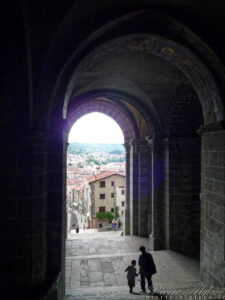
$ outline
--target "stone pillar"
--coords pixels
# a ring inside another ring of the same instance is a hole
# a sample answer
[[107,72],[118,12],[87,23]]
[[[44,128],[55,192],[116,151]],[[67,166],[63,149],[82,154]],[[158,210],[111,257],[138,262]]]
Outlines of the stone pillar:
[[160,143],[157,141],[150,140],[149,143],[150,148],[151,146],[151,160],[152,160],[151,164],[152,170],[151,168],[152,174],[151,186],[152,198],[152,232],[150,235],[150,249],[154,251],[156,250],[160,250],[161,249],[160,234],[160,215],[159,208],[160,210],[159,187],[161,173],[160,164]]
[[169,140],[169,247],[171,250],[178,251],[186,255],[199,258],[200,223],[200,201],[199,197],[200,191],[200,141],[199,136],[192,136],[194,137],[174,138]]
[[126,183],[126,193],[125,210],[125,216],[124,233],[126,235],[130,235],[130,197],[130,145],[129,143],[125,143],[124,145],[126,153],[126,171],[125,175]]
[[139,212],[138,219],[138,235],[141,236],[147,237],[149,233],[148,232],[148,218],[149,208],[151,204],[151,188],[149,183],[151,182],[150,163],[149,147],[146,142],[140,142],[138,148],[138,181],[139,185],[138,192],[138,214]]
[[47,249],[47,279],[50,285],[55,279],[59,277],[61,278],[57,292],[59,296],[64,294],[65,274],[65,241],[67,233],[66,218],[66,171],[67,149],[67,120],[62,120],[57,122],[57,127],[49,133],[49,139],[48,152],[49,162],[48,166],[49,172],[48,190],[47,213],[47,236],[48,240]]
[[170,238],[170,188],[170,171],[169,166],[170,168],[169,159],[169,143],[168,139],[164,139],[163,141],[162,139],[161,164],[163,176],[163,180],[160,189],[160,225],[161,245],[162,249],[169,249],[170,243],[169,244]]
[[138,208],[139,210],[138,201],[139,192],[138,191],[139,185],[138,178],[139,180],[138,167],[138,148],[139,140],[133,140],[131,144],[130,145],[130,192],[130,234],[133,235],[138,235],[138,226],[139,220],[138,222],[139,213]]
[[6,294],[8,299],[32,299],[34,294],[36,298],[44,293],[46,273],[46,210],[47,188],[47,158],[46,153],[47,143],[47,139],[46,135],[40,132],[28,132],[11,129],[13,130],[0,130],[1,145],[0,156],[1,171],[0,210],[0,248],[1,256],[0,279],[0,295]]
[[225,126],[224,122],[220,122],[203,127],[198,131],[201,136],[202,150],[201,155],[202,167],[201,174],[201,232],[200,267],[200,275],[203,282],[209,285],[224,288],[225,286],[225,206]]

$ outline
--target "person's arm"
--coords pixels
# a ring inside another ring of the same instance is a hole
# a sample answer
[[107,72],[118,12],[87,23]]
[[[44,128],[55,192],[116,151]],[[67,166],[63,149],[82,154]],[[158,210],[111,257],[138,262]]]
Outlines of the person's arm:
[[139,264],[139,275],[141,272],[141,266]]
[[141,261],[140,256],[139,258],[139,262],[138,260],[139,268],[139,275],[141,271],[141,263],[140,265]]

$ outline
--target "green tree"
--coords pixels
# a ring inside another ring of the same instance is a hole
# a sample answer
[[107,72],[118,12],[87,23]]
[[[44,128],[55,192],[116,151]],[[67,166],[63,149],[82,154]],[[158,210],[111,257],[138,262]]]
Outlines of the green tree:
[[114,215],[115,219],[119,219],[120,215],[119,214],[119,207],[117,206],[115,206]]
[[110,223],[111,221],[112,223],[112,221],[114,217],[111,212],[107,211],[105,212],[97,212],[96,215],[96,219],[100,219],[98,220],[104,219],[108,219]]
[[86,160],[86,161],[89,166],[91,162],[92,164],[92,162],[96,165],[100,165],[100,162],[98,161],[91,155],[92,156],[88,156]]
[[77,166],[79,168],[83,168],[84,167],[81,163],[80,161]]

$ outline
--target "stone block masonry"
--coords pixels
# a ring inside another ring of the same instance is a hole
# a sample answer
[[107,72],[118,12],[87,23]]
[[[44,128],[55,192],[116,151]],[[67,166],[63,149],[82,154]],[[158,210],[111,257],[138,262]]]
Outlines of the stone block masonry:
[[46,249],[45,245],[46,237],[45,222],[46,184],[47,186],[46,165],[46,136],[41,133],[34,132],[28,135],[27,133],[20,131],[12,130],[1,135],[1,143],[5,146],[1,148],[0,157],[1,170],[0,179],[3,184],[2,192],[0,202],[0,233],[1,237],[0,242],[1,266],[1,292],[9,294],[9,299],[13,299],[15,292],[18,299],[22,296],[29,298],[35,292],[40,295],[42,293],[46,271]]
[[221,131],[205,133],[202,137],[202,154],[201,177],[201,187],[202,191],[201,196],[201,279],[211,285],[221,287],[225,287],[225,131]]

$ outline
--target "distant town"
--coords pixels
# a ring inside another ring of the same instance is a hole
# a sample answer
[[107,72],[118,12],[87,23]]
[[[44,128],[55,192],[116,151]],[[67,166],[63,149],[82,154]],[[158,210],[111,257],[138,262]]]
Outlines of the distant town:
[[119,144],[102,144],[80,143],[72,143],[68,146],[67,157],[67,202],[68,224],[68,232],[77,228],[83,229],[90,228],[99,228],[99,230],[111,230],[111,224],[116,222],[117,228],[123,229],[125,211],[125,151],[123,145]]

